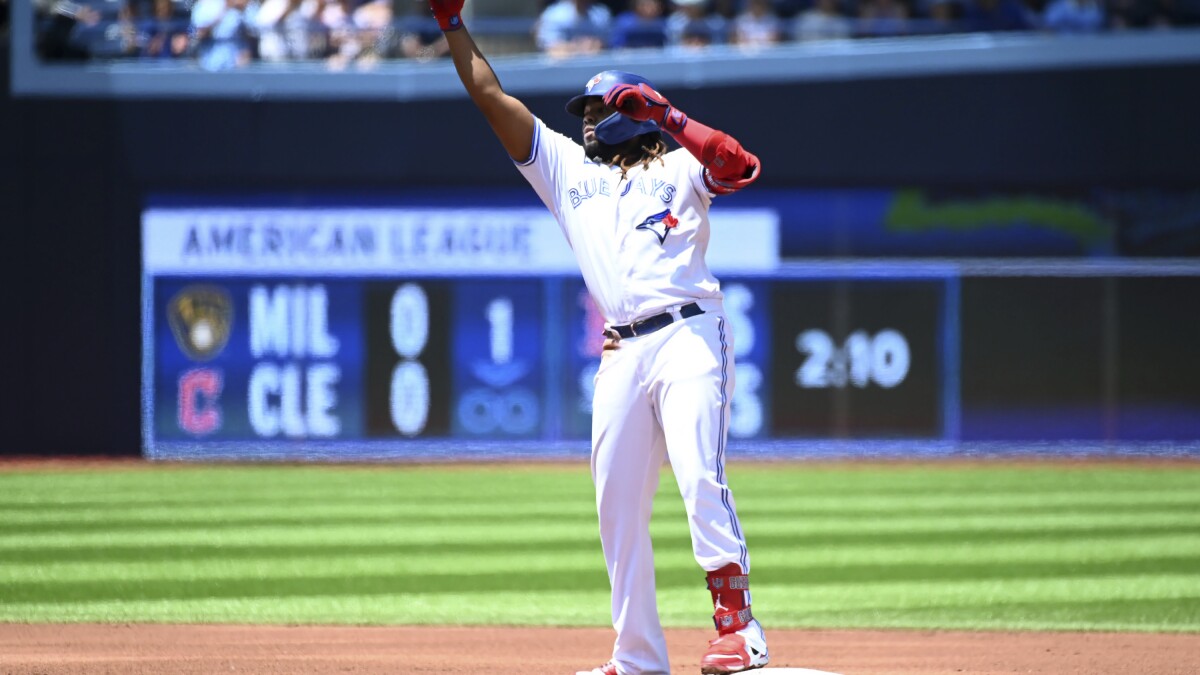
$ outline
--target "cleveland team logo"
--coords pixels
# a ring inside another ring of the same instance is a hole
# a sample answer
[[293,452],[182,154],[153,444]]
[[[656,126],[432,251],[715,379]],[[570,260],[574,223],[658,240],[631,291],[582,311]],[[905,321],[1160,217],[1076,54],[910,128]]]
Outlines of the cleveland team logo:
[[218,355],[226,346],[231,332],[233,317],[233,304],[229,295],[223,288],[205,285],[192,285],[180,290],[169,302],[167,308],[168,322],[180,349],[189,358],[195,361],[207,361]]
[[660,244],[664,243],[667,236],[678,224],[678,219],[668,210],[652,215],[636,226],[636,229],[649,231],[653,233],[658,237]]

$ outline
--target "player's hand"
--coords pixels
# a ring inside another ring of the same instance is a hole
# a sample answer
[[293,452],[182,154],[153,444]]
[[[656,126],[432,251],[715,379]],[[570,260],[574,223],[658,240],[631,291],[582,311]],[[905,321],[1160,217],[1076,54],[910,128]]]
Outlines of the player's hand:
[[440,29],[444,32],[457,30],[463,26],[461,19],[460,14],[464,5],[464,0],[429,0],[432,12],[439,25]]
[[605,104],[616,109],[621,113],[637,121],[653,121],[662,129],[674,134],[682,131],[687,122],[687,115],[671,105],[667,99],[646,84],[621,84],[612,88],[604,97]]

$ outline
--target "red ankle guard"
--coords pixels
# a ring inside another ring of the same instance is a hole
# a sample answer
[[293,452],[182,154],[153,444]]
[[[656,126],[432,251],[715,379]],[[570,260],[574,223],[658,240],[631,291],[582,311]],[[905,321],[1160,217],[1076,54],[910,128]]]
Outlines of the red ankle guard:
[[748,575],[742,575],[716,576],[720,571],[709,573],[707,580],[708,587],[714,594],[714,599],[720,594],[732,591],[745,591],[749,589],[748,579]]
[[742,609],[725,612],[721,612],[714,614],[714,625],[720,636],[736,632],[746,627],[753,619],[752,612],[750,606]]
[[749,588],[748,575],[743,574],[739,565],[732,563],[707,574],[707,585],[712,595],[714,606],[714,623],[720,635],[738,631],[746,626],[753,618],[747,601]]

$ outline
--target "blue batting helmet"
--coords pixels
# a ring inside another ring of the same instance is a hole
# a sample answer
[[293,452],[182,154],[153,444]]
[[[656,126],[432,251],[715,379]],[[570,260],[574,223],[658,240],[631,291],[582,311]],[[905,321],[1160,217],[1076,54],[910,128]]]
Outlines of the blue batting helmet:
[[[565,106],[567,112],[579,117],[584,116],[585,100],[589,97],[603,97],[614,87],[621,84],[645,84],[653,88],[653,84],[643,77],[623,71],[609,70],[598,74],[589,80],[583,93],[570,99]],[[627,117],[618,111],[595,125],[595,136],[600,142],[610,145],[618,144],[640,135],[659,131],[659,127],[652,121],[641,122]]]

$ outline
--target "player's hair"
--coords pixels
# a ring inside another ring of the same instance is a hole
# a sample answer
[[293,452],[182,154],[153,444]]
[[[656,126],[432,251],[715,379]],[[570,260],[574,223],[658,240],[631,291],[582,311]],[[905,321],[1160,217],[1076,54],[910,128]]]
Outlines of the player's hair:
[[657,132],[638,137],[637,147],[641,152],[616,153],[606,162],[611,165],[622,169],[621,179],[625,180],[628,170],[640,164],[644,169],[648,169],[651,163],[656,160],[665,165],[663,158],[668,152],[668,148],[665,142]]

